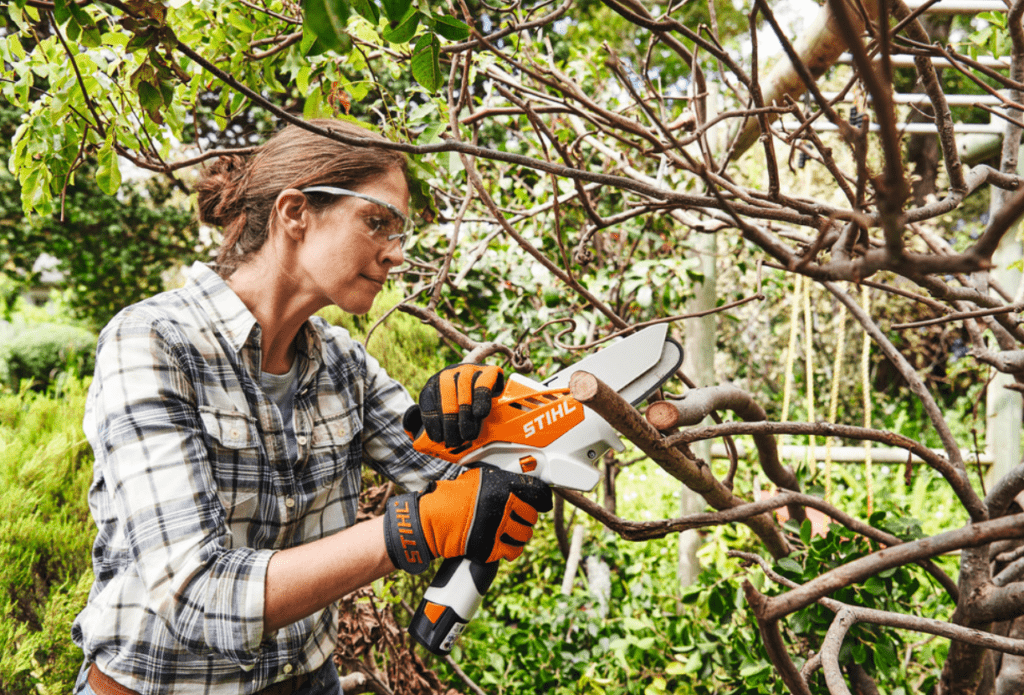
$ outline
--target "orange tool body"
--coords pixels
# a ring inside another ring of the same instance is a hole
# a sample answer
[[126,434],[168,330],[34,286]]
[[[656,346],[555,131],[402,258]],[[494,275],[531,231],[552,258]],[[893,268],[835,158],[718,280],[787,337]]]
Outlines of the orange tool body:
[[528,473],[551,485],[579,490],[591,490],[601,475],[590,463],[610,447],[621,450],[622,445],[615,432],[604,420],[574,399],[566,388],[549,389],[520,375],[511,375],[502,395],[493,401],[491,412],[481,425],[481,432],[477,439],[458,448],[450,449],[422,435],[414,442],[417,450],[460,465],[469,465],[482,462],[512,472]]

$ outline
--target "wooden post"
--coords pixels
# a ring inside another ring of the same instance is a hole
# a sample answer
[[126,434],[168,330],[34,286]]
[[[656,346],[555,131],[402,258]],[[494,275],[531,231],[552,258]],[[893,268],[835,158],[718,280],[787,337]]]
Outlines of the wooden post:
[[[685,325],[684,358],[683,370],[698,387],[709,386],[717,383],[714,371],[715,343],[715,314],[688,320]],[[692,234],[694,250],[700,260],[699,272],[703,273],[704,281],[695,286],[695,296],[688,307],[690,311],[697,312],[715,308],[716,299],[716,269],[715,258],[717,250],[715,234]],[[677,577],[681,587],[689,586],[697,580],[700,570],[697,554],[701,544],[700,533],[694,529],[679,533],[678,539],[678,558]],[[680,486],[680,515],[685,516],[703,511],[706,504],[700,495],[684,486]],[[710,464],[711,460],[710,440],[693,443],[691,448],[695,455]]]
[[[986,399],[986,448],[993,459],[986,476],[986,489],[991,489],[994,484],[1020,463],[1022,458],[1022,418],[1024,414],[1024,406],[1021,393],[1007,389],[1005,386],[1015,381],[1011,375],[997,373],[987,388]],[[1005,234],[992,258],[993,267],[988,273],[1007,293],[1016,294],[1021,283],[1021,272],[1010,267],[1024,258],[1021,242],[1019,238],[1020,222]],[[994,214],[1002,204],[1005,197],[1001,189],[991,187],[990,214]],[[1018,160],[1017,171],[1021,172],[1020,162],[1024,161],[1024,148]]]

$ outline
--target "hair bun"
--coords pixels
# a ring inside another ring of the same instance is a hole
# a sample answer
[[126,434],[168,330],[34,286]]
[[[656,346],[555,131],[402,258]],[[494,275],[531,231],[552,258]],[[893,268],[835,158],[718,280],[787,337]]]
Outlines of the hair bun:
[[201,222],[227,228],[243,212],[242,199],[245,188],[243,183],[248,167],[248,159],[240,155],[226,155],[218,158],[215,162],[204,169],[200,180],[195,187],[197,195],[198,217]]

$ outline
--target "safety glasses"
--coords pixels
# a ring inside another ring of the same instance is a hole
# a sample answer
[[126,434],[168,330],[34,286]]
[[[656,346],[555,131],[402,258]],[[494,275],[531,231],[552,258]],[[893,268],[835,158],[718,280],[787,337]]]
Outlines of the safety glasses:
[[329,186],[314,186],[299,190],[304,194],[320,194],[344,197],[355,197],[377,205],[383,214],[378,217],[367,217],[367,224],[371,238],[383,245],[393,242],[397,240],[400,247],[404,247],[407,238],[413,229],[413,223],[411,219],[394,206],[388,203],[364,194],[347,189]]

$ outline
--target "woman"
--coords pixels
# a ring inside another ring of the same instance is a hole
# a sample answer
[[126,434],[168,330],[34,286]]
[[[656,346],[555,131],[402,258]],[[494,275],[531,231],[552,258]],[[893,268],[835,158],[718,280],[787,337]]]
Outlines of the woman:
[[[97,458],[89,500],[98,531],[93,553],[95,580],[87,605],[73,625],[73,638],[86,655],[75,693],[339,693],[333,660],[338,598],[398,568],[421,572],[432,557],[468,555],[481,561],[517,557],[538,515],[551,507],[550,492],[538,482],[489,469],[467,471],[415,451],[401,421],[442,420],[447,439],[472,438],[504,380],[498,368],[465,365],[444,370],[429,381],[421,414],[406,393],[347,333],[312,315],[332,303],[355,315],[367,312],[391,271],[403,262],[402,244],[409,227],[405,157],[381,146],[352,147],[289,125],[247,158],[224,157],[207,170],[196,187],[200,221],[222,227],[225,238],[214,265],[194,264],[183,289],[166,292],[123,310],[102,332],[83,426]],[[412,492],[400,498],[413,512],[401,519],[424,551],[412,562],[405,554],[394,513],[355,525],[363,462]],[[316,125],[361,138],[380,137],[344,121],[313,121]]]

